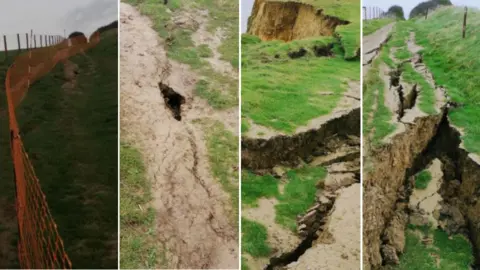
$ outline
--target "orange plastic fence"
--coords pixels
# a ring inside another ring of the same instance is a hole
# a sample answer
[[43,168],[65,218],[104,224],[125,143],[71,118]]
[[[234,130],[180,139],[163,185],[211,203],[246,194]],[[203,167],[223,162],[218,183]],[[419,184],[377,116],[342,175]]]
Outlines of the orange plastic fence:
[[65,40],[54,46],[31,50],[18,56],[7,72],[6,79],[6,91],[8,107],[11,139],[11,151],[13,162],[16,187],[16,207],[19,233],[18,250],[19,265],[24,269],[69,269],[73,267],[65,250],[55,222],[50,212],[46,199],[23,144],[15,114],[15,109],[25,97],[31,84],[51,71],[57,63],[63,61],[98,44],[101,38],[97,32],[87,44],[83,36]]

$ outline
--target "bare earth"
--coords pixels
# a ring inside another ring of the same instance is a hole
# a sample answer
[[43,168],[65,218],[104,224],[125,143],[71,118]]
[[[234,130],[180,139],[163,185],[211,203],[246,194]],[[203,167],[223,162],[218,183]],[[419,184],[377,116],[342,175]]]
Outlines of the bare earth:
[[[136,9],[121,2],[121,132],[122,140],[132,144],[142,152],[147,171],[148,180],[152,183],[154,195],[154,205],[157,215],[157,230],[159,249],[166,257],[168,268],[238,269],[238,229],[229,217],[229,210],[228,196],[212,176],[209,167],[203,132],[200,126],[190,123],[195,119],[209,117],[226,123],[226,128],[233,131],[238,129],[238,118],[234,111],[217,113],[207,106],[206,102],[192,96],[197,77],[188,66],[168,60],[158,34],[151,28],[152,24],[148,18],[140,15]],[[186,98],[186,108],[182,114],[182,121],[176,121],[166,107],[157,85],[160,80],[160,73],[167,65],[171,65],[169,74],[163,76],[163,81]]]
[[360,264],[360,229],[358,225],[360,222],[360,211],[359,207],[360,201],[360,184],[354,184],[350,186],[337,191],[338,196],[335,202],[334,208],[329,218],[329,222],[327,228],[313,246],[302,255],[297,262],[291,263],[286,269],[304,270],[325,269],[335,270],[346,269],[358,269]]

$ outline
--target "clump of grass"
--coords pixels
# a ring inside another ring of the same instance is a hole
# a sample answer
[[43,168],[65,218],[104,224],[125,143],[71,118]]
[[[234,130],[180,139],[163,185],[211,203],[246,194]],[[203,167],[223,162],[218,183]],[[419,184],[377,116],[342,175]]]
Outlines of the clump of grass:
[[267,241],[267,230],[265,226],[257,222],[242,218],[242,253],[247,253],[255,257],[265,257],[271,254],[272,250]]
[[[456,235],[450,236],[445,232],[439,229],[431,229],[427,227],[416,228],[412,225],[405,231],[406,239],[405,252],[400,258],[400,264],[394,268],[399,270],[414,269],[468,269],[474,261],[472,246],[464,236],[460,235]],[[424,245],[418,235],[420,232],[423,236],[433,238],[433,245]]]
[[420,189],[425,189],[429,186],[428,185],[432,179],[431,173],[427,170],[425,170],[416,175],[415,180],[415,188]]
[[262,197],[269,198],[273,197],[277,198],[279,195],[278,184],[278,180],[273,177],[274,176],[268,175],[258,176],[248,171],[244,170],[242,173],[242,187],[241,191],[242,195],[242,204],[246,206],[251,206],[253,207],[258,206],[257,200]]
[[213,53],[209,46],[205,44],[201,44],[203,45],[198,46],[198,53],[200,57],[204,58],[208,58],[213,56]]
[[154,268],[157,266],[158,244],[155,238],[155,212],[149,204],[152,199],[151,186],[146,179],[145,174],[145,168],[140,154],[137,150],[126,144],[122,143],[120,150],[120,177],[121,185],[120,208],[121,235],[120,239],[121,243],[121,249],[120,264],[122,268]]
[[279,204],[275,206],[276,212],[276,222],[295,232],[297,226],[296,219],[297,215],[305,212],[310,207],[311,207],[315,200],[315,195],[317,190],[315,186],[317,182],[325,178],[326,174],[327,174],[325,168],[321,167],[306,167],[299,169],[287,172],[287,177],[288,181],[285,187],[283,194],[279,196]]

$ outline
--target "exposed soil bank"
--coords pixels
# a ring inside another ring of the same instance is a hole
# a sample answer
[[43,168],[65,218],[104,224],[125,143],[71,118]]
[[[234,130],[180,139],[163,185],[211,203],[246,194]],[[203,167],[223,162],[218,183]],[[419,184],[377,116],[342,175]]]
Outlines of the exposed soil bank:
[[351,136],[360,137],[360,108],[353,110],[349,113],[330,120],[318,128],[290,136],[280,135],[267,139],[242,138],[242,168],[249,169],[254,171],[271,169],[276,166],[296,167],[303,162],[309,163],[313,158],[312,157],[324,156],[330,152],[336,152],[338,140],[345,141],[352,139]]
[[[472,241],[478,264],[480,240],[480,165],[471,159],[466,151],[460,148],[460,133],[449,126],[448,117],[448,109],[444,109],[442,114],[416,118],[413,124],[406,125],[406,131],[396,135],[392,138],[390,143],[369,153],[369,159],[365,162],[364,177],[364,263],[365,269],[377,269],[384,265],[398,261],[395,257],[403,252],[405,241],[403,233],[409,217],[412,222],[412,209],[408,209],[408,202],[412,193],[413,184],[413,176],[427,167],[436,158],[442,161],[443,182],[439,192],[442,198],[439,220],[440,227],[448,233],[463,233]],[[454,217],[453,213],[461,213],[459,217]],[[425,219],[426,226],[429,220]],[[461,224],[464,218],[465,224]]]
[[248,33],[257,36],[264,41],[271,40],[282,40],[287,42],[298,39],[302,39],[314,36],[329,36],[333,35],[335,28],[339,25],[349,24],[349,22],[333,16],[324,15],[322,9],[317,9],[310,5],[297,2],[289,2],[260,0],[256,0],[253,8],[252,15],[249,19]]

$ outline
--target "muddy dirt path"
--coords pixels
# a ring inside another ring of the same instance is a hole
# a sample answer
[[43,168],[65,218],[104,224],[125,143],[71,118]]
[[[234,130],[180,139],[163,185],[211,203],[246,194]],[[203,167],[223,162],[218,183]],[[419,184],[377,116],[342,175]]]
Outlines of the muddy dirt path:
[[363,55],[363,64],[364,68],[363,75],[367,74],[368,72],[369,65],[378,54],[378,50],[384,42],[386,42],[395,24],[396,23],[392,23],[387,25],[373,33],[363,38],[363,49],[362,47]]
[[[129,5],[121,3],[121,131],[122,140],[128,142],[137,147],[142,153],[147,170],[148,180],[153,184],[154,206],[157,216],[157,230],[159,250],[164,253],[169,268],[207,268],[238,269],[238,230],[228,216],[229,209],[228,196],[221,188],[210,172],[203,133],[200,126],[190,123],[194,119],[212,116],[213,112],[204,101],[194,97],[193,93],[197,77],[188,66],[168,60],[158,35],[152,28],[152,23],[147,17],[141,16],[137,10]],[[170,64],[170,71],[163,81],[186,98],[181,121],[177,121],[166,107],[158,86],[161,71]],[[236,122],[235,114],[230,112],[220,118],[231,130]]]

